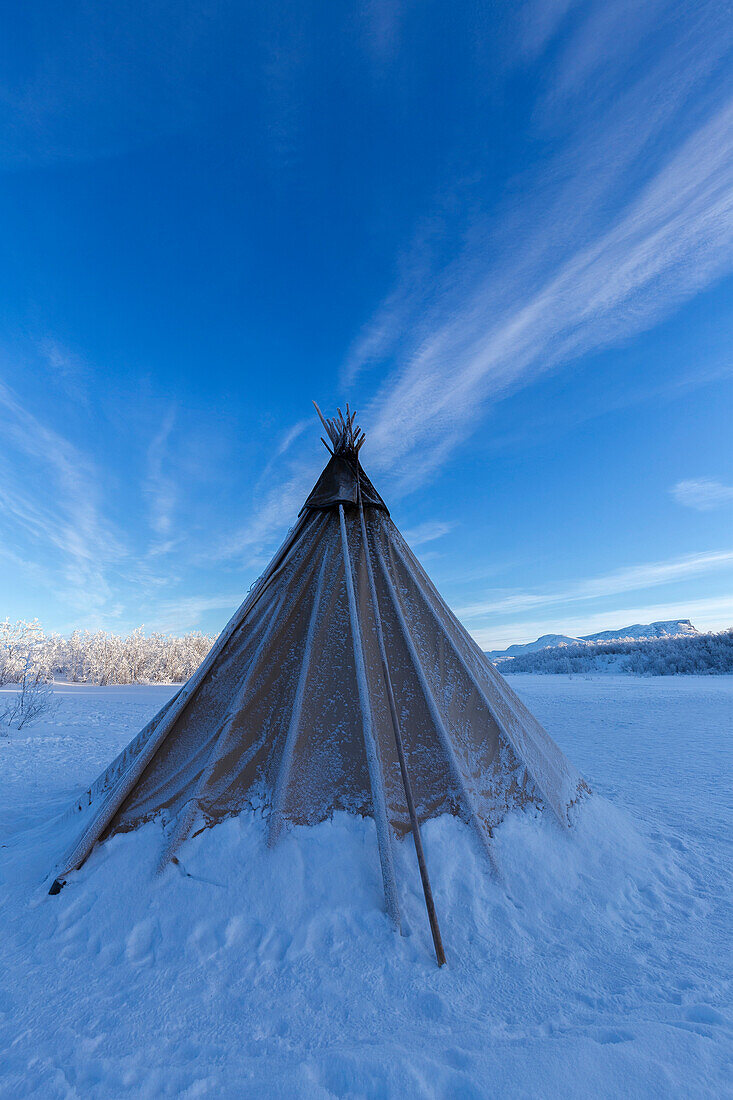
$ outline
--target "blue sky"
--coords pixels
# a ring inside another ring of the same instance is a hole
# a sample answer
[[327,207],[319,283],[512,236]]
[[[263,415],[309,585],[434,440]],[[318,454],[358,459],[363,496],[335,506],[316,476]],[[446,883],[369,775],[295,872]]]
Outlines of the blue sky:
[[0,188],[3,216],[0,361],[0,617],[38,617],[48,629],[219,629],[285,534],[324,460],[310,399],[329,410],[349,399],[368,435],[363,463],[444,595],[485,647],[678,616],[715,630],[733,624],[733,63],[733,25],[725,2],[391,3],[78,3],[17,5],[6,17],[0,52]]

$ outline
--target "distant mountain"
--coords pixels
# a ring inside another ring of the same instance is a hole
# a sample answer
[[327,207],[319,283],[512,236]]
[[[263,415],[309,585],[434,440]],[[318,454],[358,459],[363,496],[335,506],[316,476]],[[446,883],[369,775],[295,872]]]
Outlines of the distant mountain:
[[628,639],[634,640],[678,636],[692,636],[700,633],[692,624],[688,618],[679,620],[660,621],[649,624],[635,624],[626,628],[602,631],[591,635],[576,637],[554,634],[545,635],[532,642],[524,644],[515,644],[502,651],[491,651],[486,654],[493,660],[507,660],[525,654],[539,651],[544,649],[584,642],[614,641]]
[[687,635],[696,635],[700,633],[691,623],[688,618],[668,621],[660,621],[649,624],[636,624],[620,630],[609,630],[586,636],[582,636],[578,641],[606,641],[622,639],[643,639],[661,637]]
[[502,651],[493,651],[486,654],[493,659],[497,658],[506,659],[547,648],[574,643],[577,639],[569,636],[554,634],[540,636],[536,641],[524,644],[515,644]]

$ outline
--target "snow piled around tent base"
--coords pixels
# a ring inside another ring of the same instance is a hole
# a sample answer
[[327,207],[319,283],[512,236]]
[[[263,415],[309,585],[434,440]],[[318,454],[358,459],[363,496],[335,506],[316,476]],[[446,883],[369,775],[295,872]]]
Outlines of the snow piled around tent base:
[[[697,686],[661,689],[648,682],[622,690],[584,681],[562,684],[545,680],[534,690],[542,712],[570,741],[592,781],[591,757],[606,786],[623,790],[613,804],[597,794],[584,802],[572,831],[564,831],[547,815],[514,813],[496,831],[495,850],[506,884],[496,882],[470,829],[450,816],[426,823],[423,835],[449,966],[436,968],[411,838],[397,844],[396,864],[407,935],[394,934],[385,915],[374,822],[340,815],[314,828],[292,829],[273,850],[266,848],[264,821],[254,815],[230,820],[191,839],[179,853],[183,865],[155,875],[163,837],[156,822],[99,846],[56,898],[47,897],[40,886],[65,838],[46,823],[77,787],[129,736],[129,729],[82,725],[83,714],[104,714],[101,692],[69,701],[64,730],[18,737],[0,746],[8,801],[0,814],[8,820],[0,856],[0,1097],[59,1098],[257,1097],[317,1098],[654,1097],[709,1097],[729,1094],[731,1042],[725,870],[721,831],[725,798],[716,798],[731,691],[702,702]],[[11,812],[26,824],[41,823],[31,832],[12,829]],[[139,705],[118,693],[115,713]],[[691,756],[682,729],[698,737]],[[79,705],[79,734],[73,734],[73,706]]]
[[[697,998],[688,977],[679,979],[671,1015],[667,989],[655,1021],[660,968],[668,972],[670,943],[654,943],[654,932],[700,908],[670,846],[646,844],[624,816],[598,797],[588,800],[572,834],[565,834],[546,817],[515,814],[497,831],[496,848],[507,889],[492,878],[468,828],[451,817],[427,823],[424,840],[450,964],[441,972],[435,966],[411,840],[397,846],[407,936],[394,935],[384,912],[374,822],[340,815],[319,827],[293,829],[272,852],[266,847],[262,820],[235,818],[195,837],[183,850],[183,867],[171,866],[161,878],[154,873],[163,837],[156,823],[109,841],[71,879],[59,898],[30,906],[22,936],[35,944],[24,989],[6,991],[6,1019],[22,1015],[26,1024],[4,1059],[19,1096],[406,1096],[479,1097],[495,1090],[511,1095],[586,1095],[591,1085],[599,1095],[650,1095],[674,1088],[675,1066],[682,1070],[702,1036],[712,1037],[724,1018]],[[59,1029],[49,1050],[49,1027]]]

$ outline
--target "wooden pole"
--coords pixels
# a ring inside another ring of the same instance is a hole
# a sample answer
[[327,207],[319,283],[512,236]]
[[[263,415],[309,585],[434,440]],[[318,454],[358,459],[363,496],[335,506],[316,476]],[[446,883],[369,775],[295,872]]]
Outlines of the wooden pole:
[[409,630],[396,588],[381,551],[377,548],[376,559],[381,569],[381,574],[389,592],[391,603],[405,643],[407,647],[431,717],[448,762],[454,782],[461,793],[464,808],[486,854],[493,872],[504,885],[503,877],[498,866],[484,825],[479,817],[474,800],[458,762],[450,737]]
[[387,912],[397,930],[401,930],[398,895],[391,846],[391,830],[387,814],[380,758],[374,728],[355,590],[345,523],[343,504],[339,503],[339,519],[346,586],[355,663],[355,670],[362,721],[362,729],[368,768]]
[[366,527],[357,466],[356,474],[361,528],[372,604],[383,673],[387,694],[402,779],[409,815],[430,926],[438,965],[442,967],[446,961],[426,863],[410,780],[407,768],[393,688],[387,660],[381,618],[367,539]]

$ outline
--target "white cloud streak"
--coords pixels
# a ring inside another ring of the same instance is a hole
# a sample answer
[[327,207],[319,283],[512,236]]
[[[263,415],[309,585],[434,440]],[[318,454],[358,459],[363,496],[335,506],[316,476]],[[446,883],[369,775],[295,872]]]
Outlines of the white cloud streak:
[[279,457],[287,452],[295,441],[299,438],[306,429],[312,427],[313,419],[311,417],[302,419],[297,422],[283,434],[276,448],[275,454]]
[[628,336],[650,324],[731,267],[733,248],[733,159],[730,154],[733,100],[689,139],[609,231],[570,258],[538,291],[494,319],[482,313],[480,291],[460,317],[448,321],[400,368],[376,398],[369,411],[371,449],[379,455],[381,465],[391,465],[417,449],[430,456],[417,462],[424,470],[437,463],[474,427],[490,402],[559,363]]
[[[340,378],[350,395],[359,377],[370,387],[378,365],[381,381],[361,417],[369,438],[369,466],[389,478],[392,498],[427,479],[479,425],[494,402],[578,356],[609,346],[653,324],[730,269],[733,255],[733,159],[730,154],[733,100],[704,100],[708,111],[685,114],[693,93],[704,86],[732,39],[728,24],[690,17],[682,28],[670,4],[653,0],[642,8],[628,1],[582,6],[571,0],[539,0],[522,9],[514,67],[535,58],[562,33],[567,39],[545,88],[539,88],[535,109],[538,128],[562,133],[553,143],[561,151],[527,180],[513,181],[522,199],[492,213],[491,220],[461,227],[458,236],[468,244],[448,268],[435,267],[435,238],[454,230],[451,201],[422,213],[413,249],[395,259],[399,277],[372,321],[356,335]],[[249,522],[205,556],[211,560],[241,559],[257,564],[292,520],[318,471],[314,464],[306,475],[282,460],[306,421],[286,433],[266,469]],[[652,50],[653,64],[638,59],[665,21],[678,30],[668,48]],[[575,119],[576,129],[565,132],[568,119]]]
[[268,551],[276,537],[295,523],[298,513],[315,481],[319,471],[316,466],[306,465],[305,469],[299,469],[284,480],[276,479],[269,485],[262,498],[253,508],[251,518],[232,535],[221,540],[205,554],[205,559],[216,561],[238,558],[245,567],[256,568],[265,565]]
[[704,574],[733,569],[733,550],[723,550],[679,557],[663,561],[642,564],[614,571],[604,575],[583,579],[562,589],[542,593],[522,592],[513,593],[497,598],[476,602],[458,609],[457,614],[468,622],[487,616],[509,616],[537,608],[555,606],[612,597],[625,593],[669,584]]
[[[66,601],[91,615],[96,614],[111,600],[113,593],[107,574],[110,566],[125,556],[125,549],[101,514],[98,499],[98,477],[92,464],[67,440],[27,411],[10,388],[0,381],[0,426],[5,444],[0,459],[0,499],[7,538],[20,531],[34,543],[48,546],[60,554],[60,581]],[[15,550],[16,560],[21,561],[23,556]]]
[[426,521],[413,528],[403,532],[405,538],[409,545],[414,548],[439,539],[455,528],[456,522],[430,521]]
[[158,430],[149,445],[147,456],[148,470],[144,490],[150,501],[150,525],[161,540],[153,552],[161,553],[171,531],[174,511],[177,499],[177,488],[175,480],[168,471],[168,443],[175,424],[176,414],[175,408],[170,408],[164,417]]
[[684,506],[701,511],[710,511],[733,504],[733,486],[727,486],[711,478],[681,480],[670,491],[675,500]]
[[164,602],[153,610],[154,628],[159,631],[175,633],[198,629],[201,624],[201,619],[204,614],[211,611],[223,612],[225,622],[243,602],[244,594],[240,592],[213,596],[190,596]]
[[[410,489],[436,468],[476,429],[492,403],[570,360],[616,343],[652,325],[733,267],[733,98],[708,107],[707,117],[677,118],[693,88],[707,79],[731,37],[725,30],[693,55],[684,36],[635,82],[618,88],[611,75],[603,74],[616,95],[598,106],[599,118],[578,106],[581,124],[541,180],[522,194],[521,208],[505,210],[490,227],[475,228],[473,249],[442,273],[434,271],[425,280],[423,300],[398,285],[357,340],[344,377],[353,381],[360,369],[380,360],[392,363],[391,373],[372,399],[364,417],[376,466],[389,471],[400,465],[402,487]],[[554,79],[563,96],[583,97],[596,67],[608,62],[605,54],[584,48],[582,65],[575,54],[573,75],[561,70]],[[678,120],[664,160],[648,148]],[[550,28],[565,15],[566,4],[554,4]],[[623,4],[619,6],[644,29],[649,21]],[[628,60],[621,54],[613,59],[619,78]],[[604,208],[603,229],[599,232],[598,208]],[[629,189],[628,178],[642,180]],[[416,335],[405,344],[405,332]]]

